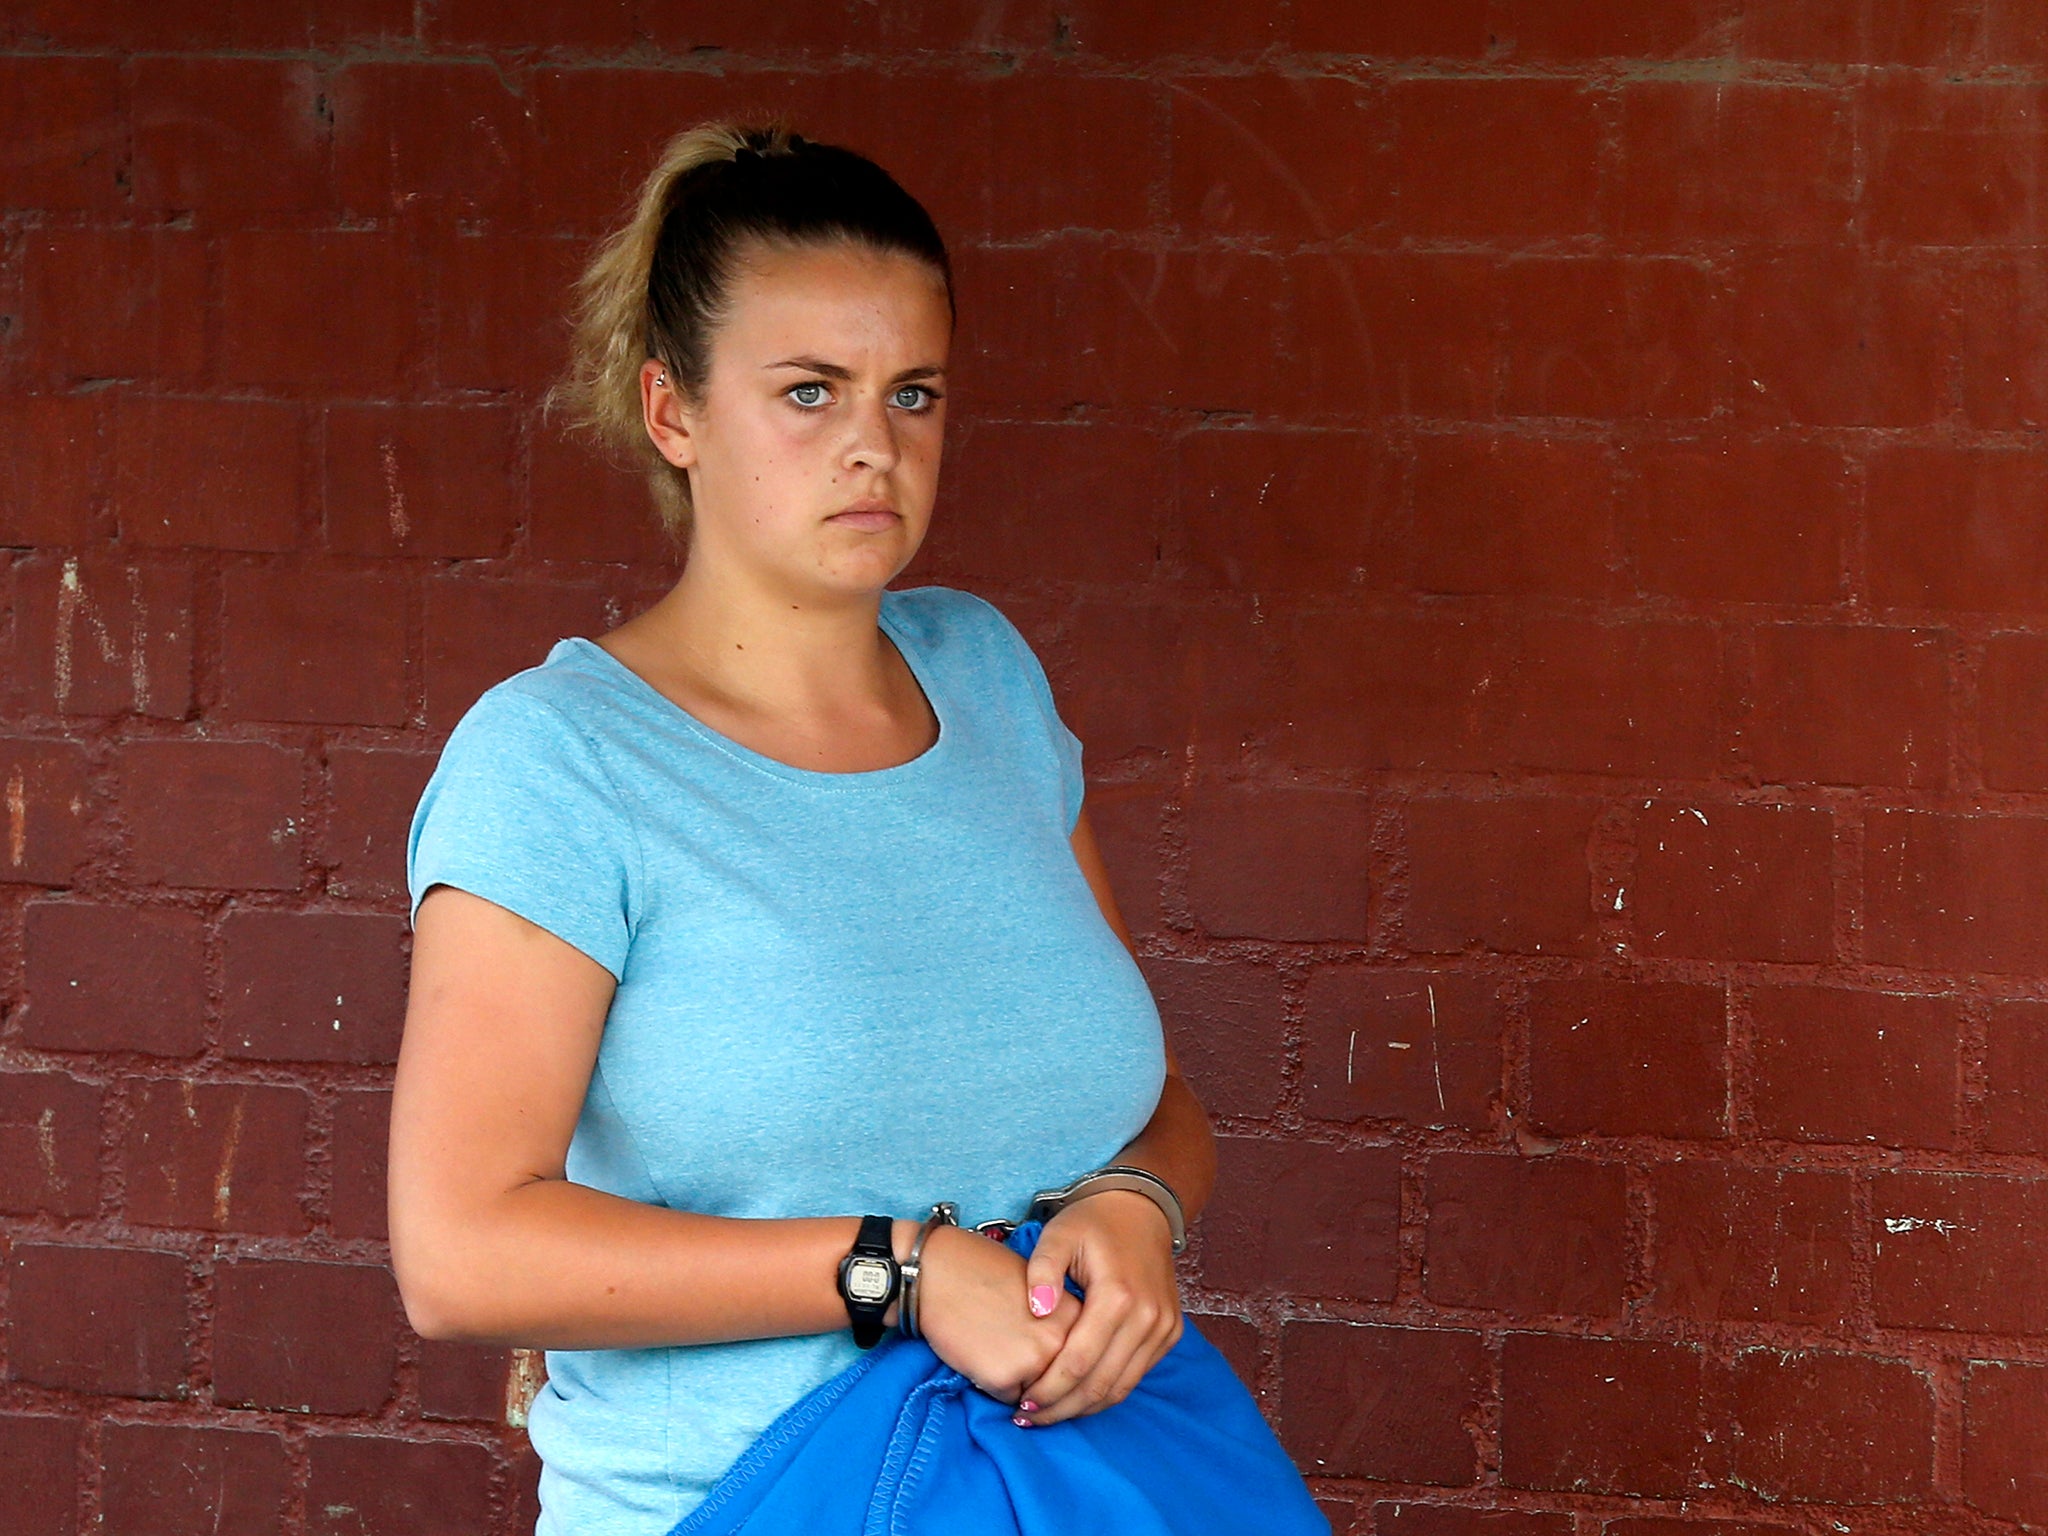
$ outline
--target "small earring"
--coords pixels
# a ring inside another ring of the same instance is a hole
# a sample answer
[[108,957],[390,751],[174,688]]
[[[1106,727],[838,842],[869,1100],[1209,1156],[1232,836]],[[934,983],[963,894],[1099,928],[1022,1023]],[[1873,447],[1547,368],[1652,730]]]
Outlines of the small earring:
[[656,387],[667,385],[667,376],[665,370],[659,373],[655,382]]

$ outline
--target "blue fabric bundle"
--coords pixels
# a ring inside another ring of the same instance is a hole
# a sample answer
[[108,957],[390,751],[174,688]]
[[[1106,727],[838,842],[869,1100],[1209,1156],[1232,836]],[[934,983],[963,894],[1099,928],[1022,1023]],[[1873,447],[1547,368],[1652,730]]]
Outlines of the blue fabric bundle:
[[[670,1536],[1201,1536],[1330,1536],[1331,1528],[1250,1395],[1218,1351],[1188,1322],[1177,1342],[1123,1401],[1095,1413],[1025,1429],[1012,1422],[1013,1407],[982,1392],[920,1341],[891,1334],[851,1366],[794,1404],[751,1444]],[[1028,1257],[1043,1224],[1020,1224],[1005,1244]]]

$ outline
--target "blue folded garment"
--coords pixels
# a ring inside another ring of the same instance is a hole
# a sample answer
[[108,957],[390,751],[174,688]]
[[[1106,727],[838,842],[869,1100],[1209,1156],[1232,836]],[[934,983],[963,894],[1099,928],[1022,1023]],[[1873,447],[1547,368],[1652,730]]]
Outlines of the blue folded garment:
[[[1189,1320],[1177,1342],[1123,1401],[1095,1413],[1025,1429],[1012,1422],[1013,1407],[982,1392],[920,1341],[891,1334],[847,1369],[790,1407],[748,1447],[670,1536],[1153,1536],[1330,1536],[1331,1528],[1242,1382]],[[1020,1225],[1005,1243],[1028,1257],[1043,1224]]]

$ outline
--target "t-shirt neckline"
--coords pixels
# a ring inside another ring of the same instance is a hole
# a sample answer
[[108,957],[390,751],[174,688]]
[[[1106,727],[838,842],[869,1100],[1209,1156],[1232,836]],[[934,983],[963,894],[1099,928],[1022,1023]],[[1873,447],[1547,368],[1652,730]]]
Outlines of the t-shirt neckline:
[[891,599],[898,596],[893,589],[884,589],[877,621],[903,657],[938,723],[938,736],[922,753],[904,762],[877,769],[840,772],[805,769],[765,755],[710,727],[588,636],[570,636],[563,639],[671,719],[716,748],[761,771],[792,782],[831,788],[881,787],[912,778],[930,770],[955,739],[955,726],[926,658],[893,615]]

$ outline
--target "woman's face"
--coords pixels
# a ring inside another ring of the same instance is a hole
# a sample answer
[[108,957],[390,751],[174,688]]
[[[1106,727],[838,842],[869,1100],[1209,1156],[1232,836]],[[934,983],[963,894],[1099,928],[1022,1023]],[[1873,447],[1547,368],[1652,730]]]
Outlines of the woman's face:
[[[907,565],[924,539],[938,484],[951,327],[942,275],[914,257],[837,245],[773,249],[756,245],[733,282],[728,319],[713,333],[705,397],[694,410],[672,391],[647,385],[650,428],[669,459],[688,469],[694,511],[689,560],[802,598],[877,592]],[[646,381],[661,370],[649,362]]]

